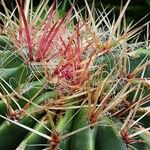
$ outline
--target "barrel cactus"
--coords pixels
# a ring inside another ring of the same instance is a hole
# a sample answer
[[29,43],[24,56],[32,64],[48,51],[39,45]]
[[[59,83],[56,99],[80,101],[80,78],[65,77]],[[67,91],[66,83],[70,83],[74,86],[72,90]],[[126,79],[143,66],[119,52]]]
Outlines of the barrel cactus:
[[[12,13],[8,10],[3,0],[0,0],[5,10],[5,14],[1,14],[4,26],[0,34],[0,137],[0,150],[42,150],[40,149],[63,150],[127,150],[131,149],[146,150],[150,149],[150,106],[150,56],[149,43],[148,39],[144,42],[138,43],[138,34],[144,26],[136,28],[134,24],[127,25],[125,19],[125,11],[130,1],[129,0],[121,10],[117,20],[112,20],[108,17],[111,12],[104,8],[102,12],[98,10],[91,9],[85,0],[86,10],[85,16],[83,18],[81,11],[76,9],[73,4],[68,12],[62,16],[55,0],[50,8],[47,7],[48,0],[42,1],[36,9],[34,9],[32,1],[26,1],[24,7],[20,0],[16,0],[17,6]],[[95,20],[94,13],[98,16]],[[19,17],[15,15],[18,11]]]

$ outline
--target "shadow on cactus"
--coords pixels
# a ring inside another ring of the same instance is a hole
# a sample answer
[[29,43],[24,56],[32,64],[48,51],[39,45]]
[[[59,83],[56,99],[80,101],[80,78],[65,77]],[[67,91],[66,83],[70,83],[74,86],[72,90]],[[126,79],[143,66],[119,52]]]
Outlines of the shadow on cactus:
[[[108,19],[108,16],[113,12],[104,7],[102,11],[94,10],[94,3],[91,9],[85,0],[85,16],[83,17],[83,10],[77,10],[73,3],[70,10],[61,18],[59,12],[60,8],[54,0],[52,6],[48,8],[48,0],[42,1],[36,9],[34,9],[32,1],[25,1],[24,6],[20,0],[16,0],[16,7],[12,13],[8,10],[3,0],[0,0],[5,10],[5,14],[1,14],[5,26],[0,35],[0,60],[1,64],[0,69],[0,150],[8,149],[42,150],[61,150],[81,150],[126,150],[131,149],[148,150],[150,147],[150,106],[150,55],[148,33],[147,38],[144,42],[138,42],[138,36],[143,28],[149,29],[148,23],[135,29],[136,24],[126,24],[125,13],[130,1],[128,0],[125,5],[120,8],[120,14],[118,18]],[[98,18],[93,17],[96,13]],[[19,17],[14,16],[18,13]]]

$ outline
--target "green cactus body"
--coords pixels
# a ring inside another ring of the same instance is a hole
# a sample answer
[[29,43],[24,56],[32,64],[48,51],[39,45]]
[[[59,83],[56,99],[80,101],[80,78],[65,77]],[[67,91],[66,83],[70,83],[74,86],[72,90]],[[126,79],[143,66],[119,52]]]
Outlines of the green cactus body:
[[[32,2],[26,1],[26,6],[24,10],[20,0],[16,0],[17,6],[19,13],[19,19],[8,11],[3,0],[0,0],[7,15],[2,15],[6,24],[3,36],[0,32],[0,150],[49,150],[112,150],[150,150],[150,114],[150,110],[149,106],[150,102],[150,51],[148,47],[143,48],[139,43],[139,48],[133,48],[129,41],[136,33],[140,31],[140,28],[134,29],[130,25],[126,26],[124,15],[126,9],[130,1],[128,0],[122,9],[117,21],[109,22],[109,13],[96,11],[99,16],[96,22],[92,16],[93,10],[91,11],[86,0],[85,3],[89,18],[85,19],[76,9],[73,4],[72,8],[67,12],[64,12],[68,4],[67,0],[64,1],[62,10],[57,10],[57,5],[56,0],[54,0],[49,10],[47,7],[48,1],[42,1],[36,9],[32,8]],[[75,12],[72,14],[73,8]]]
[[[95,148],[96,133],[97,127],[92,128],[88,127],[88,128],[74,135],[70,138],[70,143],[69,148],[73,150],[78,150],[76,149],[83,150],[94,150]],[[85,109],[81,109],[77,116],[75,118],[73,124],[72,131],[74,131],[78,129],[80,129],[84,127],[88,126],[88,118],[84,116],[87,116],[87,110]]]
[[[29,133],[17,148],[19,150],[19,149],[30,150],[39,150],[47,146],[46,145],[45,143],[48,142],[46,141],[48,140],[43,137],[41,137],[41,136],[34,133]],[[44,134],[49,134],[49,131],[42,126],[44,125],[42,125],[38,123],[37,123],[34,128],[36,130]],[[49,123],[44,123],[45,126],[49,127],[48,124]]]

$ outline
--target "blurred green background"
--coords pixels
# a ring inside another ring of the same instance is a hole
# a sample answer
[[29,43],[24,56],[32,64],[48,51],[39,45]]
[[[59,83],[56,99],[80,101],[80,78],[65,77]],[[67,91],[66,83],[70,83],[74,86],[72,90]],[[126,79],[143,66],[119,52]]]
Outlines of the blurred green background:
[[[134,19],[139,19],[145,15],[149,13],[150,13],[150,0],[131,0],[130,4],[127,10],[127,13],[126,13],[129,18]],[[112,8],[114,8],[116,13],[119,11],[120,5],[122,0],[94,0],[95,2],[96,9],[97,8],[101,9],[101,4],[105,5],[104,6],[104,7],[109,6],[110,10]],[[15,5],[15,0],[4,0],[9,9],[13,9]],[[75,1],[80,8],[85,6],[84,0],[70,0],[71,1]],[[65,3],[66,1],[66,5],[68,9],[69,7],[69,0],[56,0],[59,2],[57,3]],[[41,0],[31,0],[34,2],[34,6],[38,5]],[[87,0],[90,6],[92,4],[93,0]],[[51,4],[53,1],[54,0],[49,0],[49,4]],[[3,11],[2,6],[0,7],[0,11]],[[127,0],[123,0],[124,4]]]
[[[137,22],[138,21],[143,17],[148,14],[150,13],[150,0],[131,0],[131,1],[128,8],[126,12],[126,15],[128,22],[133,21]],[[101,3],[104,7],[104,8],[108,6],[108,10],[112,8],[114,8],[114,13],[116,17],[119,13],[121,1],[123,1],[124,4],[127,0],[94,0],[95,2],[95,7],[101,10]],[[59,4],[60,3],[61,3],[60,8],[63,8],[65,12],[66,11],[70,8],[70,5],[69,0],[57,0]],[[16,0],[4,0],[7,6],[10,10],[12,10],[16,4],[15,1]],[[75,1],[77,7],[78,5],[81,8],[85,7],[85,5],[84,0],[70,0],[71,2]],[[149,15],[139,24],[137,25],[139,26],[144,23],[150,21],[150,15]],[[33,0],[34,6],[36,7],[40,2],[40,0]],[[90,6],[92,4],[93,0],[87,0]],[[0,11],[3,12],[5,12],[4,11],[1,5],[0,7]],[[53,1],[54,0],[49,0],[49,4],[50,6]],[[114,16],[110,16],[111,18]]]

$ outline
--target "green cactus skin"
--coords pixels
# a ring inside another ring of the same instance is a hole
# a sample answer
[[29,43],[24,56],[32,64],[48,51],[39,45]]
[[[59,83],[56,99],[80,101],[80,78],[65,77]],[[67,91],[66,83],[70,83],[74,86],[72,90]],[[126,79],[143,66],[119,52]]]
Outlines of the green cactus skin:
[[[95,146],[96,134],[97,127],[91,128],[90,127],[76,134],[71,136],[69,143],[70,143],[69,145],[69,149],[75,150],[79,149],[77,150],[95,150]],[[75,118],[73,123],[72,130],[73,131],[84,127],[88,125],[88,118],[84,116],[87,116],[87,110],[85,109],[81,109],[80,111]]]
[[[35,59],[29,61],[28,55],[26,52],[27,48],[20,47],[18,51],[16,51],[12,42],[7,36],[0,35],[0,150],[37,150],[48,149],[55,150],[59,149],[66,150],[129,150],[133,147],[139,150],[150,150],[150,134],[146,133],[142,133],[136,137],[136,140],[143,140],[146,142],[140,142],[130,143],[121,135],[122,127],[129,112],[129,111],[124,114],[119,118],[117,115],[113,117],[102,113],[100,117],[94,125],[90,125],[90,120],[88,115],[90,107],[88,108],[84,108],[88,105],[87,101],[82,107],[80,99],[86,100],[85,95],[75,99],[70,99],[67,101],[63,101],[63,99],[68,93],[74,94],[75,90],[69,93],[58,92],[56,86],[60,86],[52,83],[47,79],[45,66],[42,64],[44,61],[40,64],[36,65],[40,61]],[[96,65],[104,65],[102,70],[101,79],[105,79],[114,68],[114,71],[111,75],[117,80],[113,81],[119,80],[118,72],[119,66],[118,61],[121,54],[119,50],[114,50],[114,47],[110,47],[112,51],[99,56],[92,64],[95,68]],[[140,66],[150,60],[150,50],[142,48],[139,48],[130,53],[126,54],[128,58],[126,66],[123,61],[122,63],[127,70],[127,74],[124,75],[125,81],[129,75],[140,65]],[[135,85],[143,84],[135,78],[141,78],[144,69],[143,79],[149,80],[150,76],[150,65],[148,65],[139,72],[131,82],[130,89]],[[26,114],[14,119],[9,113],[9,111],[8,104],[16,112],[20,107]],[[150,93],[150,84],[139,90],[136,97],[137,99],[141,96],[148,96]],[[148,114],[140,120],[139,124],[141,123],[144,128],[149,128],[150,120],[150,115]],[[59,105],[55,104],[58,108],[62,106],[63,102],[63,109],[53,109],[45,104],[59,100],[59,98],[62,99]],[[126,84],[126,80],[125,82],[121,80],[114,90],[116,96],[123,88]],[[135,97],[136,93],[135,90],[126,96],[127,102],[130,104]],[[47,138],[36,133],[19,126],[12,122],[20,123],[20,125],[23,125],[46,136]],[[104,89],[104,95],[109,93],[109,91],[113,86],[108,83]],[[54,117],[53,123],[55,127],[52,126],[52,122],[47,116],[48,111],[53,113]],[[57,132],[58,143],[53,147],[54,135]],[[140,118],[144,113],[138,113],[136,112],[134,120]],[[135,133],[139,131],[134,127],[128,131]],[[149,101],[140,108],[145,108],[149,107],[150,103]],[[77,47],[80,47],[79,39],[77,37]],[[102,50],[108,50],[104,43]],[[40,27],[41,22],[37,21],[37,27]],[[95,45],[99,45],[99,43],[94,43],[92,48],[95,49]],[[54,24],[54,29],[61,24]],[[72,107],[71,109],[67,109],[67,104]],[[89,82],[93,82],[100,79],[98,78]],[[47,37],[49,43],[51,38],[51,37]],[[63,68],[66,72],[65,73],[71,75]],[[76,39],[70,43],[73,44]],[[104,109],[107,109],[108,103]],[[64,47],[68,48],[64,43]],[[67,1],[65,0],[64,7]],[[43,19],[45,16],[45,10],[44,13]],[[55,80],[54,74],[52,77]],[[65,9],[63,7],[63,14]],[[38,55],[40,59],[42,56]],[[92,99],[94,97],[92,92]],[[100,102],[98,100],[97,106]],[[8,122],[9,119],[13,121]],[[78,71],[83,67],[79,66],[80,69]],[[107,97],[111,99],[113,96],[111,97]],[[118,107],[122,107],[120,104]],[[95,36],[92,35],[90,38]],[[77,35],[79,34],[77,30]],[[53,36],[54,32],[51,36]]]
[[[63,140],[58,146],[60,148],[64,150],[75,150],[79,149],[92,150],[106,150],[112,147],[116,150],[126,150],[128,149],[125,144],[110,125],[106,125],[97,124],[99,125],[91,129],[90,127],[68,138]],[[28,145],[45,143],[47,145],[47,140],[40,136],[29,132],[15,125],[11,124],[1,119],[0,132],[0,149],[4,150],[5,149],[11,150],[15,148],[24,146],[24,149],[30,150],[35,149],[40,149],[41,147],[28,146]],[[67,133],[79,129],[88,125],[87,112],[85,109],[81,109],[77,115],[71,120],[68,126],[65,126],[65,123],[71,118],[75,111],[70,111],[66,113],[65,117],[58,119],[57,128],[56,128],[60,134]],[[12,76],[16,81],[20,81],[19,85],[13,82],[11,85],[14,90],[25,83],[28,77],[31,72],[29,68],[21,62],[17,68],[18,64],[15,67],[15,64],[12,66],[7,62],[0,76],[7,82]],[[24,97],[30,99],[43,87],[44,80],[41,80],[41,82],[37,81],[33,81],[30,88],[24,93]],[[19,122],[30,127],[32,127],[36,130],[46,134],[48,132],[44,129],[42,125],[38,124],[35,120],[27,116],[20,120]],[[140,56],[137,58],[131,58],[131,69],[129,70],[134,70],[137,65],[146,57],[149,59],[149,52],[143,49],[139,49],[135,52]],[[38,95],[36,99],[32,102],[39,104],[46,99],[52,97],[56,96],[56,92],[47,92],[40,95]],[[148,150],[149,146],[143,143],[131,144],[138,149]],[[0,105],[0,114],[3,115],[8,111],[4,103],[1,100]],[[11,89],[5,85],[3,81],[1,81],[1,84],[11,93]],[[149,66],[148,66],[145,73],[146,77],[149,77]],[[42,117],[41,114],[34,114],[33,116],[39,119]],[[20,106],[24,106],[26,103],[26,101],[20,101]],[[111,66],[114,66],[113,58],[111,57]],[[141,137],[144,140],[146,135],[142,134]],[[146,120],[144,122],[145,124],[149,125]],[[149,93],[149,89],[146,89],[147,93]],[[12,55],[12,54],[6,53],[6,55]],[[136,63],[132,60],[136,59]],[[28,111],[32,110],[32,106]],[[30,82],[25,84],[27,85],[31,83]],[[110,55],[107,56],[107,60]],[[28,74],[25,73],[28,72]],[[103,59],[105,62],[104,58]],[[147,139],[150,137],[146,138]]]

